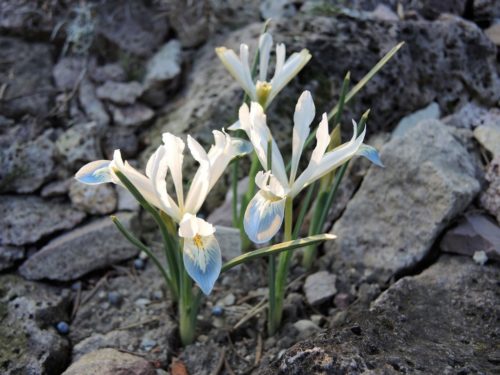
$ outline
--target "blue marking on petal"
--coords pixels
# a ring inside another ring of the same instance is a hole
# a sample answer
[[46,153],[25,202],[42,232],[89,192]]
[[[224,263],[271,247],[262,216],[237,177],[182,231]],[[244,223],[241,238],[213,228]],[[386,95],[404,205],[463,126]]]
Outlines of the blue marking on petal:
[[86,184],[92,185],[105,183],[112,182],[111,174],[108,167],[111,162],[108,160],[97,160],[89,163],[85,165],[76,173],[75,178],[79,181]]
[[190,277],[196,282],[205,295],[209,295],[220,273],[222,265],[221,253],[220,248],[215,236],[211,235],[209,236],[196,236],[195,239],[184,239],[183,259],[185,268]]
[[246,140],[233,138],[232,140],[236,150],[236,156],[243,156],[249,154],[253,151],[253,147],[251,143],[247,141]]
[[359,148],[356,154],[362,156],[366,158],[376,165],[381,167],[385,167],[384,166],[381,160],[378,152],[374,147],[364,144],[362,144]]
[[284,217],[285,199],[275,200],[267,199],[263,193],[260,190],[249,203],[246,210],[244,220],[244,229],[250,240],[256,243],[265,243],[271,240],[274,235],[278,232],[282,224]]

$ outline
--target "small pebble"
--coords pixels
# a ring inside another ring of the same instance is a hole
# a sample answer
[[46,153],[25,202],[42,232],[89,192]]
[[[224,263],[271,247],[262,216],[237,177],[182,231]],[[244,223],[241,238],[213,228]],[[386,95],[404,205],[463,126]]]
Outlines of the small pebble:
[[162,291],[160,290],[156,290],[158,291],[154,291],[152,297],[154,298],[152,299],[158,300],[162,300],[164,297],[164,295]]
[[122,301],[122,297],[119,293],[115,291],[112,291],[108,293],[108,300],[111,305],[116,306],[120,305],[121,301]]
[[58,323],[57,322],[56,328],[59,333],[63,335],[65,335],[69,333],[69,326],[66,322],[62,321]]
[[216,316],[217,317],[222,316],[224,312],[224,308],[221,306],[217,305],[212,308],[212,315]]
[[99,291],[97,295],[100,300],[103,300],[107,298],[107,294],[106,292],[101,290],[102,291]]
[[140,298],[135,301],[135,305],[142,307],[144,307],[150,304],[151,302],[152,301],[146,298]]
[[157,345],[156,341],[146,337],[147,338],[143,338],[140,345],[141,349],[145,351],[150,351]]
[[71,285],[71,289],[74,291],[77,291],[81,289],[82,285],[83,284],[79,281],[76,282]]
[[138,258],[134,260],[134,268],[137,270],[143,270],[145,267],[145,261],[143,259],[139,258]]
[[143,260],[149,259],[148,258],[147,252],[146,254],[144,251],[143,252],[142,250],[139,254],[139,258]]
[[222,299],[222,304],[226,306],[231,306],[235,304],[236,299],[234,295],[235,294],[230,293]]
[[473,260],[479,265],[484,266],[487,262],[488,261],[488,257],[485,251],[476,251],[473,255]]

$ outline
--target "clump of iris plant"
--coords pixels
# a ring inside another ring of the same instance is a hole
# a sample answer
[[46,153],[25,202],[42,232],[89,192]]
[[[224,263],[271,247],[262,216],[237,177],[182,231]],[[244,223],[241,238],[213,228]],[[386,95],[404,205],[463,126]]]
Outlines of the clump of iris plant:
[[[329,113],[324,113],[314,135],[310,130],[316,114],[311,94],[304,90],[297,103],[293,120],[291,161],[286,163],[267,125],[266,112],[269,105],[282,90],[304,67],[312,57],[306,48],[286,59],[284,44],[277,44],[275,70],[272,79],[266,80],[273,41],[270,33],[264,32],[260,38],[258,50],[251,68],[248,45],[241,44],[239,58],[233,50],[222,47],[216,49],[217,54],[233,78],[237,80],[245,92],[245,98],[238,114],[238,121],[228,128],[248,137],[248,141],[217,130],[213,132],[214,142],[208,152],[189,134],[185,140],[168,132],[162,135],[163,142],[148,160],[144,175],[122,159],[119,149],[114,152],[113,160],[98,160],[85,165],[76,173],[76,179],[87,184],[115,183],[127,189],[153,218],[158,226],[163,239],[165,262],[161,261],[141,239],[124,227],[116,217],[111,218],[125,237],[147,255],[159,269],[177,306],[180,337],[185,346],[196,338],[196,317],[200,308],[202,296],[210,294],[221,273],[237,265],[259,257],[269,257],[269,305],[268,328],[270,334],[274,334],[281,322],[284,295],[287,275],[293,249],[307,247],[308,263],[314,259],[314,248],[321,242],[336,238],[331,234],[321,234],[326,215],[349,160],[356,155],[363,156],[381,166],[377,151],[364,143],[367,113],[362,117],[359,125],[354,122],[352,139],[342,145],[340,141],[340,119],[343,107],[390,58],[402,45],[396,46],[356,85],[348,92],[349,74],[342,87],[338,105]],[[284,222],[283,242],[247,252],[223,264],[215,227],[198,215],[210,191],[228,167],[233,162],[233,221],[248,243],[264,244],[272,242]],[[248,155],[252,157],[249,186],[238,205],[236,185],[238,160]],[[185,193],[183,184],[183,162],[186,144],[190,154],[199,166]],[[316,135],[316,145],[311,154],[308,166],[299,174],[299,162],[302,155]],[[297,239],[307,211],[313,211],[313,223],[306,238]],[[295,221],[293,212],[293,202],[306,188],[307,192]],[[167,174],[172,179],[174,195],[167,188]],[[329,133],[328,122],[332,118],[334,130]],[[313,193],[319,190],[316,200],[312,200]],[[258,80],[256,76],[257,64],[259,68]]]

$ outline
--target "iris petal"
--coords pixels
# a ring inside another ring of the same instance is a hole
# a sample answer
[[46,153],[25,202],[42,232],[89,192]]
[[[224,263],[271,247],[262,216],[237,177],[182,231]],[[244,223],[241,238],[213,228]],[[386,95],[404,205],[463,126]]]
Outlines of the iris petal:
[[204,294],[209,295],[221,271],[222,263],[220,247],[214,235],[204,236],[197,235],[193,238],[188,238],[184,239],[183,259],[185,268],[190,277],[196,282]]
[[385,167],[384,166],[381,160],[378,152],[374,147],[364,144],[362,144],[356,153],[356,155],[362,156],[366,158],[376,165],[381,167]]
[[285,198],[279,199],[272,199],[262,191],[259,191],[250,202],[246,210],[244,220],[244,227],[249,239],[255,243],[264,243],[269,241],[279,230],[283,222],[285,205]]
[[112,161],[106,160],[98,160],[89,163],[85,165],[76,173],[75,177],[78,181],[86,184],[93,185],[105,183],[112,182],[111,174],[108,167]]

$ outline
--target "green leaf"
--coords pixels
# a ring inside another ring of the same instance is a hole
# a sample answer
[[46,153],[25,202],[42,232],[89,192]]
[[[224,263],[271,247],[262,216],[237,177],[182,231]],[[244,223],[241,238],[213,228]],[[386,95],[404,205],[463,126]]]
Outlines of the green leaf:
[[306,246],[320,243],[328,240],[332,240],[336,238],[336,236],[331,234],[322,234],[295,240],[280,243],[275,245],[251,251],[234,258],[223,265],[221,272],[224,272],[242,263],[244,263],[255,258],[272,255]]

